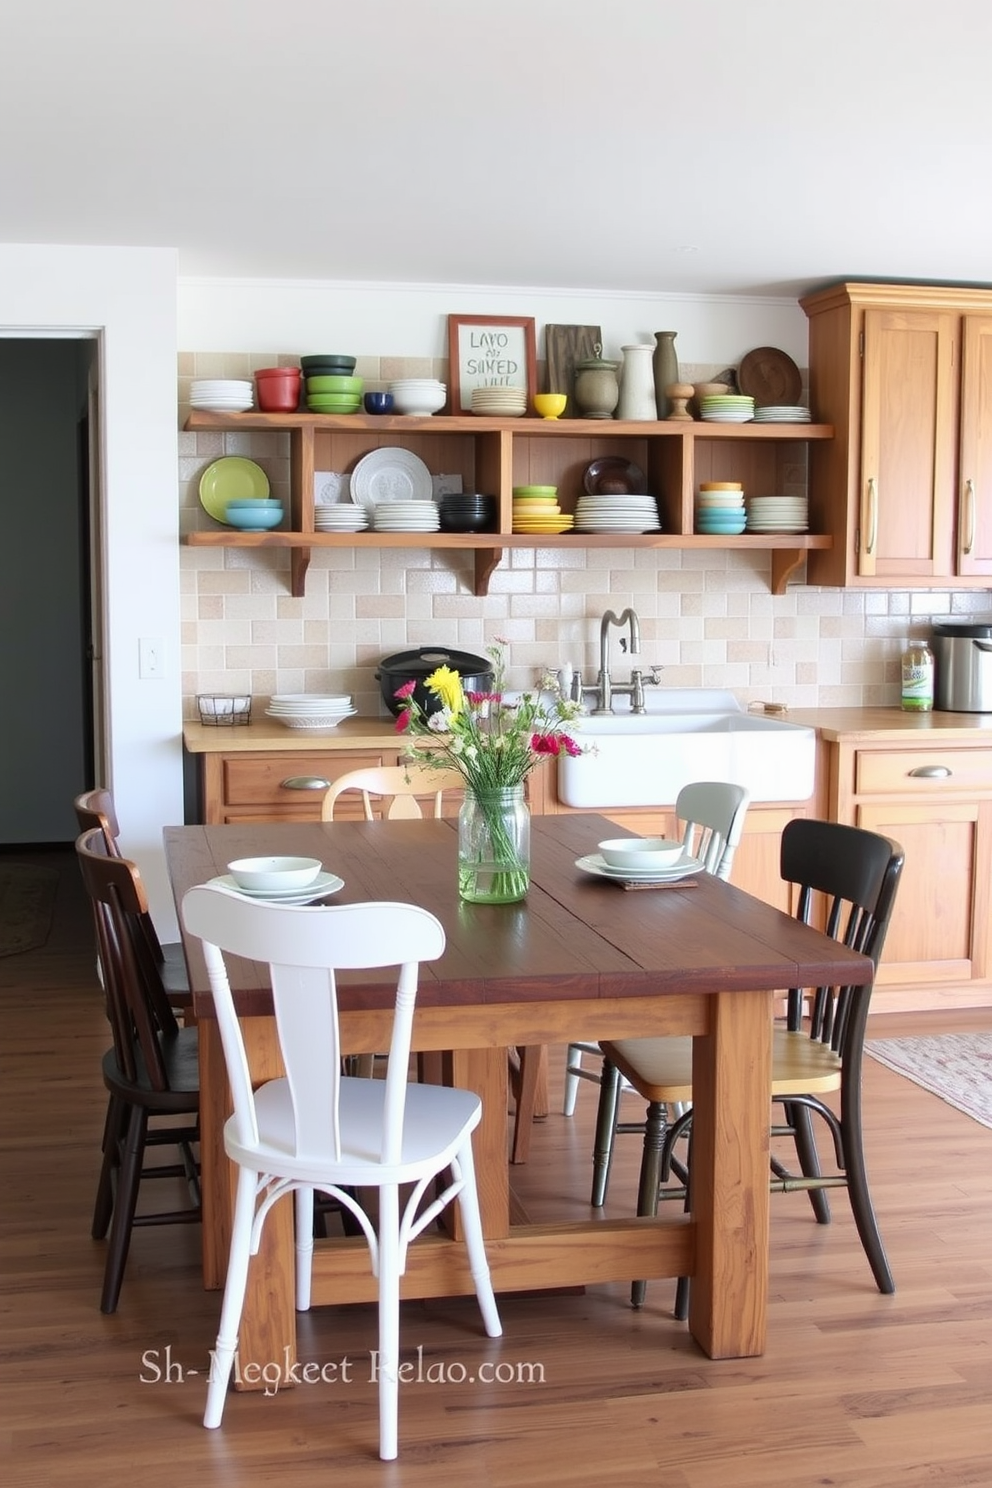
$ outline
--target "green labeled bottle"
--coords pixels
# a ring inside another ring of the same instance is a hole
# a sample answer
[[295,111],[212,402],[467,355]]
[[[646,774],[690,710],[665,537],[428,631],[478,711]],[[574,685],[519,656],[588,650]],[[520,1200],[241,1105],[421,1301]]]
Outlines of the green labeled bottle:
[[926,641],[910,641],[902,653],[901,664],[901,706],[904,711],[919,712],[932,712],[934,695],[934,657]]

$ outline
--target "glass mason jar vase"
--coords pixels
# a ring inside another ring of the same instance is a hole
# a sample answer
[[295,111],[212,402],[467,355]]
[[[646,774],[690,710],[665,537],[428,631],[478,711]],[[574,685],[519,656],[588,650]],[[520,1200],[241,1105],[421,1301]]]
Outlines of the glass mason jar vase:
[[515,902],[525,897],[529,888],[530,866],[530,814],[522,785],[476,793],[467,787],[458,818],[458,885],[460,897],[468,902],[497,904]]

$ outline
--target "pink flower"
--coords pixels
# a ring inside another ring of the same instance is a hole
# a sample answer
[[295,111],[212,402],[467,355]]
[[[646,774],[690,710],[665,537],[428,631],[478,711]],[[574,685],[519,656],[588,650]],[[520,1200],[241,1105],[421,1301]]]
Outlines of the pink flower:
[[411,697],[415,690],[417,684],[415,680],[411,680],[403,684],[394,692],[394,697],[398,699],[405,699]]
[[477,706],[487,703],[499,703],[502,699],[502,694],[493,692],[486,692],[468,691],[465,696],[470,705]]
[[575,757],[581,754],[582,750],[568,734],[559,732],[544,734],[536,734],[531,737],[531,748],[535,754],[558,756],[562,753]]
[[[397,716],[394,726],[395,731],[399,733],[404,732],[409,725],[412,715],[410,710],[406,710]],[[410,684],[411,687],[415,684]]]

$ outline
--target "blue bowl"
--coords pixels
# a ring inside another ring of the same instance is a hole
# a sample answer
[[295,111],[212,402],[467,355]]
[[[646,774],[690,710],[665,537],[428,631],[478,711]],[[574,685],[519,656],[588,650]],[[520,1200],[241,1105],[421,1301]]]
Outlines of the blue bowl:
[[249,531],[262,531],[274,528],[282,521],[284,513],[281,505],[277,510],[270,508],[264,510],[252,511],[242,508],[232,509],[229,505],[226,515],[227,524],[239,529]]
[[370,414],[384,414],[392,411],[394,403],[392,392],[371,391],[364,394],[364,403],[365,411]]

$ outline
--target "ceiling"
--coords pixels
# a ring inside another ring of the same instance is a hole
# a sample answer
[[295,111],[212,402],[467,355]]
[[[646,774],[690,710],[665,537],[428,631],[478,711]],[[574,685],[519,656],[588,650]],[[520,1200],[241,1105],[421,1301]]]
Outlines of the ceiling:
[[815,6],[780,0],[612,0],[380,0],[348,6],[327,0],[177,0],[146,6],[130,0],[46,0],[45,5],[7,7],[0,44],[8,60],[0,102],[0,241],[176,247],[181,276],[557,287],[609,291],[793,295],[841,277],[989,284],[992,273],[992,203],[988,121],[992,10],[987,0],[834,0]]

